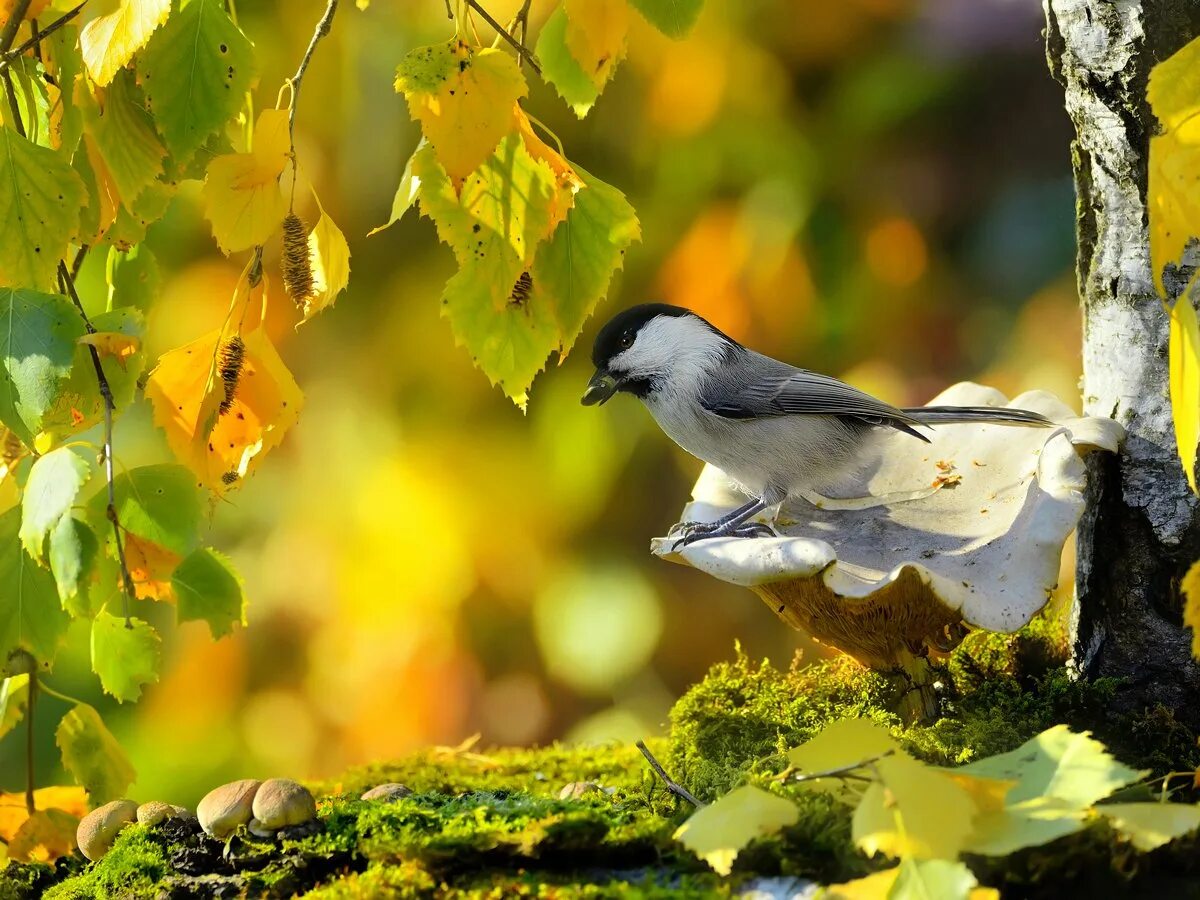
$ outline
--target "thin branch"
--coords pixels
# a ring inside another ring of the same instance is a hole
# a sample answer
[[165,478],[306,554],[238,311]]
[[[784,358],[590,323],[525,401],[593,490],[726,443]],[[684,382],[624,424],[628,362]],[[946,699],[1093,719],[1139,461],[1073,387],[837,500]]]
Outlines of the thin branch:
[[531,6],[533,0],[524,0],[522,6],[518,12],[514,21],[513,32],[519,27],[519,34],[518,39],[523,46],[527,43],[528,27],[528,19]]
[[25,802],[28,815],[32,816],[36,811],[34,766],[35,760],[34,733],[34,715],[38,686],[36,662],[29,666],[28,697],[26,717],[26,756],[27,772]]
[[862,780],[863,776],[857,774],[858,769],[871,767],[877,762],[895,754],[896,750],[892,749],[859,761],[855,763],[824,771],[799,775],[790,779],[789,783],[795,784],[825,778],[837,777]]
[[21,23],[24,19],[32,0],[18,0],[13,7],[9,18],[0,31],[0,54],[7,53],[15,38]]
[[454,20],[455,16],[451,4],[451,0],[444,0],[446,10],[448,19]]
[[684,800],[697,808],[701,808],[706,805],[672,779],[651,752],[643,741],[639,740],[635,744],[656,773],[663,781],[668,791]]
[[536,74],[541,75],[540,67],[530,52],[525,46],[523,42],[518,40],[481,6],[477,0],[467,0],[468,6],[474,10],[508,43],[516,50],[518,56],[526,62]]
[[289,143],[293,174],[292,185],[292,194],[294,199],[295,184],[297,179],[297,162],[295,150],[294,128],[299,97],[303,79],[317,45],[321,39],[329,34],[333,18],[340,0],[327,0],[327,5],[323,15],[319,21],[304,55],[296,72],[288,81],[292,92],[289,113]]
[[7,69],[0,69],[0,76],[4,83],[4,87],[13,120],[15,130],[24,138],[26,134],[11,76]]
[[73,261],[71,267],[71,276],[73,280],[77,280],[81,269],[89,249],[89,245],[83,243],[79,248]]
[[[90,354],[95,371],[99,390],[104,402],[104,432],[103,455],[107,487],[107,499],[106,516],[111,524],[122,580],[123,613],[126,628],[132,628],[130,617],[130,607],[134,594],[132,578],[128,567],[115,500],[113,447],[113,417],[115,410],[114,397],[102,365],[98,351],[94,345],[89,345]],[[58,263],[58,275],[63,288],[68,292],[83,319],[87,332],[93,335],[96,331],[85,311],[77,291],[73,277],[64,261]]]
[[0,67],[7,67],[16,58],[26,51],[36,46],[40,41],[44,40],[60,28],[78,16],[88,1],[84,0],[71,10],[65,13],[45,28],[39,31],[35,27],[31,38],[12,50],[5,52],[4,57],[0,62]]

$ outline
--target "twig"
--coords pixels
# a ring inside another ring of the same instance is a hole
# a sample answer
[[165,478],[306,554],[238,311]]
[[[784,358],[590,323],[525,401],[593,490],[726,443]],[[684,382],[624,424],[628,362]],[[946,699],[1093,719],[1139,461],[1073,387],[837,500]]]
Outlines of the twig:
[[4,57],[0,62],[0,67],[7,67],[16,58],[26,51],[38,45],[40,41],[44,40],[64,25],[79,15],[88,0],[84,0],[75,7],[58,18],[45,28],[39,31],[34,27],[32,37],[13,49],[4,53]]
[[73,261],[71,267],[71,276],[73,280],[77,280],[81,269],[89,248],[89,244],[82,244],[79,248]]
[[448,19],[454,19],[455,17],[454,12],[451,5],[451,0],[444,0],[446,10]]
[[887,757],[894,755],[896,751],[891,749],[855,763],[824,771],[799,775],[791,779],[790,783],[795,784],[825,778],[836,777],[858,779],[864,778],[856,774],[856,770],[867,767],[871,767],[875,763]]
[[28,697],[26,719],[26,754],[27,774],[25,798],[26,809],[29,816],[33,816],[36,811],[34,788],[35,781],[34,772],[35,755],[34,740],[34,720],[35,706],[38,687],[36,660],[32,660],[29,666]]
[[[107,499],[106,516],[111,524],[122,580],[123,613],[126,629],[132,629],[130,618],[130,605],[134,595],[134,588],[125,553],[120,524],[115,502],[113,447],[113,417],[115,410],[114,398],[96,347],[89,344],[90,354],[95,371],[99,390],[104,402],[104,433],[103,454],[107,487]],[[80,299],[71,273],[64,262],[60,261],[58,265],[58,275],[63,287],[69,294],[83,319],[88,334],[95,334],[96,330],[90,321]]]
[[644,742],[640,740],[635,743],[652,768],[663,781],[668,791],[684,800],[697,808],[701,808],[706,805],[672,779],[653,755]]
[[289,145],[293,171],[292,188],[292,196],[294,201],[295,184],[297,179],[297,162],[295,150],[294,128],[299,96],[303,79],[317,45],[321,39],[329,34],[333,18],[340,0],[327,0],[327,6],[315,29],[309,44],[296,72],[288,81],[292,91],[289,113]]
[[529,64],[531,68],[536,74],[540,75],[541,71],[538,64],[523,42],[518,40],[481,6],[477,0],[466,0],[468,6],[474,10],[508,43],[515,49],[519,57]]
[[13,42],[32,0],[17,0],[13,7],[9,18],[0,31],[0,54],[7,53]]
[[532,0],[524,0],[522,6],[515,17],[512,31],[516,30],[519,25],[520,31],[519,40],[522,45],[525,45],[528,31],[528,18],[532,2]]
[[26,135],[15,91],[9,71],[6,69],[0,69],[0,78],[3,79],[5,91],[12,116],[15,130],[24,138]]

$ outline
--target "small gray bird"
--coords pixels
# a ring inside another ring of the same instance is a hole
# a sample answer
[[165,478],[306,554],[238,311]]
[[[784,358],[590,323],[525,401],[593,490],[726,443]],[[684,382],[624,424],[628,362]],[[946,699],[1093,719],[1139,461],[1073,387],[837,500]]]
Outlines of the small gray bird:
[[619,391],[631,393],[642,401],[663,431],[687,452],[723,470],[751,500],[713,523],[681,523],[673,532],[683,532],[674,549],[706,538],[773,535],[767,526],[746,520],[792,496],[836,485],[864,465],[871,440],[890,428],[929,442],[916,428],[955,423],[981,423],[1044,427],[1053,424],[1038,413],[1019,409],[983,407],[936,407],[896,408],[834,378],[785,364],[743,346],[688,309],[663,304],[641,304],[617,314],[598,333],[591,356],[596,367],[581,402],[585,405],[602,404]]

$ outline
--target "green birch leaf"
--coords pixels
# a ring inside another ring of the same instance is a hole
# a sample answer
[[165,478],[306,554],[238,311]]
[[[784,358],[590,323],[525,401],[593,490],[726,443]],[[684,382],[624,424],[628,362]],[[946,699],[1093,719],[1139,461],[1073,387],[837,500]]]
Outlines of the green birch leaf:
[[156,32],[137,59],[136,67],[146,104],[171,155],[181,164],[190,159],[197,149],[237,113],[254,78],[253,45],[231,20],[220,0],[192,0],[174,15]]
[[103,689],[121,702],[134,701],[140,697],[142,686],[158,680],[161,640],[156,630],[146,622],[135,618],[129,618],[127,627],[125,618],[101,610],[92,623],[91,640],[92,670],[98,675]]
[[535,53],[541,66],[543,77],[553,85],[562,98],[579,118],[585,117],[597,100],[600,91],[569,50],[566,38],[568,22],[564,9],[560,4],[543,25],[535,49]]
[[79,231],[80,212],[85,196],[83,183],[71,167],[54,150],[34,144],[8,127],[0,127],[0,285],[41,290],[54,290],[56,266]]
[[206,621],[214,639],[218,639],[232,632],[235,623],[245,624],[245,601],[241,579],[226,556],[211,549],[202,548],[195,551],[178,564],[171,577],[172,587],[176,597],[178,622]]
[[[132,469],[115,477],[113,484],[116,510],[122,530],[182,556],[187,555],[197,545],[202,516],[202,502],[195,477],[183,465],[159,464]],[[107,489],[103,488],[94,495],[89,505],[89,518],[97,531],[106,525]]]
[[46,539],[63,518],[68,518],[80,489],[91,476],[91,464],[70,447],[59,447],[36,459],[31,469],[22,498],[22,520],[19,534],[22,544],[30,556],[42,562],[46,562]]
[[120,195],[123,207],[133,206],[144,189],[161,176],[166,152],[155,131],[143,97],[130,70],[120,70],[104,93],[102,107],[90,98],[85,110],[90,131]]
[[109,250],[106,271],[113,307],[133,307],[146,314],[160,291],[162,279],[157,259],[152,251],[143,244],[139,244],[124,252],[114,247]]
[[71,709],[60,722],[56,731],[56,742],[59,747],[64,767],[87,792],[92,808],[123,796],[136,777],[136,772],[117,741],[104,724],[96,710],[89,705],[80,703]]
[[55,132],[56,141],[51,141],[51,146],[57,146],[62,157],[69,160],[73,158],[83,133],[83,113],[75,103],[74,85],[83,68],[83,62],[79,45],[79,31],[72,23],[68,23],[43,40],[43,48],[49,59],[48,65],[58,84],[58,95],[52,108],[51,125]]
[[421,179],[413,172],[413,163],[417,156],[427,146],[427,142],[423,136],[405,166],[399,185],[393,199],[393,203],[388,221],[384,224],[375,228],[368,232],[369,237],[385,230],[400,220],[410,207],[416,202],[421,186]]
[[899,865],[896,880],[887,896],[889,900],[956,900],[968,900],[972,891],[979,883],[968,867],[960,862],[945,860],[925,860],[903,859]]
[[24,550],[19,539],[20,507],[14,507],[0,517],[0,585],[4,586],[4,598],[0,605],[0,675],[6,670],[7,661],[13,652],[24,649],[32,654],[39,664],[48,668],[53,659],[59,642],[70,621],[61,606],[56,585],[50,572],[39,566]]
[[699,16],[704,0],[629,0],[632,6],[640,12],[645,19],[662,33],[674,39],[681,39],[689,33]]
[[22,720],[28,707],[29,674],[19,674],[3,679],[0,683],[0,740]]
[[0,420],[31,447],[34,435],[42,430],[44,416],[57,400],[64,380],[70,372],[78,338],[85,333],[83,322],[70,301],[61,296],[20,289],[0,288]]
[[[77,344],[69,377],[61,387],[55,402],[43,417],[42,430],[63,434],[74,434],[102,421],[104,414],[104,402],[100,392],[90,351],[87,346]],[[118,417],[133,403],[138,379],[146,365],[145,351],[140,349],[124,360],[124,366],[112,355],[101,355],[101,365],[113,395],[115,413]],[[127,307],[107,311],[92,317],[93,326],[99,332],[114,332],[142,339],[145,332],[144,316],[137,308]]]
[[538,249],[531,274],[534,296],[546,295],[555,310],[559,325],[561,347],[564,352],[572,346],[587,319],[608,291],[613,274],[623,265],[625,248],[640,238],[640,228],[635,211],[620,191],[577,167],[574,169],[586,186],[576,193],[574,203],[563,222],[556,228],[550,240]]
[[99,545],[95,534],[87,524],[71,516],[64,516],[50,534],[49,551],[50,568],[55,580],[63,607],[73,617],[91,617],[95,612],[89,602],[87,579],[96,563]]

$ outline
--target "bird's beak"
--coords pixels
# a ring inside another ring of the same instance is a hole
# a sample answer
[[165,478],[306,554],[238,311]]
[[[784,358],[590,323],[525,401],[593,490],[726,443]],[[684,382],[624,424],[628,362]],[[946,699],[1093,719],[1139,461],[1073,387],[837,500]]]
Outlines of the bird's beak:
[[603,369],[598,369],[588,383],[581,401],[583,405],[588,406],[605,403],[617,390],[620,385],[613,376]]

